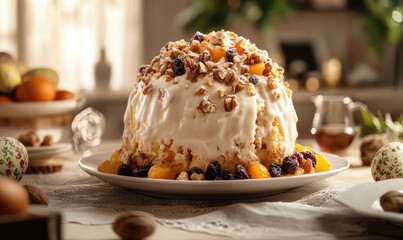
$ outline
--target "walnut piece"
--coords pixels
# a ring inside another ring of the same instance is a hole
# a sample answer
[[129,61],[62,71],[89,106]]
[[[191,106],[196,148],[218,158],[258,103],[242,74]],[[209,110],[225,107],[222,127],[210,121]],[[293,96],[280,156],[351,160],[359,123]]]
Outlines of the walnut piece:
[[40,144],[41,142],[39,137],[35,131],[29,131],[23,134],[18,137],[18,141],[19,141],[25,146],[31,146],[36,147],[40,146]]
[[215,104],[211,103],[209,99],[206,96],[200,103],[198,107],[199,110],[204,113],[212,113],[216,112],[217,108]]
[[380,199],[380,204],[382,208],[386,211],[397,212],[403,213],[403,193],[402,193],[398,191],[391,190],[382,195]]
[[230,112],[235,108],[238,106],[238,101],[237,103],[236,96],[234,95],[228,95],[224,100],[224,107],[226,112]]
[[155,232],[157,223],[155,217],[148,213],[140,211],[130,211],[132,212],[127,212],[120,215],[116,218],[112,226],[114,231],[123,239],[143,239],[151,235]]

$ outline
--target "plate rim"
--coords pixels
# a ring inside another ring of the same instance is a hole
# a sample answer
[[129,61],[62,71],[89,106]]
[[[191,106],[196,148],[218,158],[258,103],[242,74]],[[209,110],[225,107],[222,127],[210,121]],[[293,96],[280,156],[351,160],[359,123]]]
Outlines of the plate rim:
[[[213,186],[229,186],[243,184],[247,183],[254,184],[254,183],[262,185],[267,183],[266,187],[277,182],[283,183],[292,182],[299,179],[310,180],[309,184],[313,182],[316,179],[324,179],[335,175],[349,168],[351,163],[346,159],[336,155],[330,154],[325,155],[335,157],[334,161],[343,160],[339,167],[328,171],[310,174],[289,177],[254,179],[249,179],[229,181],[186,181],[162,179],[138,178],[139,177],[122,176],[100,172],[94,167],[89,166],[88,161],[94,161],[99,164],[112,154],[108,153],[96,153],[79,159],[78,164],[80,168],[88,174],[110,184],[120,186],[114,183],[114,181],[122,180],[126,180],[133,183],[144,184],[158,184],[162,186],[168,185],[189,186],[197,186],[201,188],[207,188]],[[143,191],[133,189],[137,192],[147,192],[147,188]],[[270,191],[264,195],[271,195]],[[105,177],[110,181],[104,181]],[[297,187],[286,188],[288,190]],[[91,160],[95,158],[99,160]],[[235,192],[230,194],[236,194]],[[300,187],[303,185],[297,186]]]
[[[373,206],[379,199],[383,194],[390,190],[394,190],[403,191],[403,179],[389,179],[381,181],[362,183],[354,186],[340,193],[335,199],[339,203],[364,216],[375,218],[379,218],[387,220],[394,222],[399,222],[398,224],[402,226],[403,222],[403,214],[399,213],[384,211],[373,209]],[[358,204],[357,201],[361,201]],[[397,182],[401,184],[397,184]]]
[[[78,108],[82,106],[85,101],[81,97],[76,99],[72,99],[58,100],[38,102],[11,102],[13,103],[0,104],[0,117],[7,118],[21,118],[29,116],[29,117],[46,116],[44,115],[58,114],[65,113]],[[32,108],[39,109],[37,108],[50,110],[48,112],[44,111],[32,111]]]

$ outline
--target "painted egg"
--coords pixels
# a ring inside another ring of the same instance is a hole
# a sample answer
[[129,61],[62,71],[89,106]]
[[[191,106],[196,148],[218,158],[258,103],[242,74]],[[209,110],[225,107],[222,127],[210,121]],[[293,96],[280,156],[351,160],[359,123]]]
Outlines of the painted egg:
[[380,149],[377,152],[371,164],[371,171],[374,181],[378,181],[395,178],[403,178],[403,144],[399,142],[393,142],[385,145]]
[[16,139],[11,137],[0,137],[0,174],[19,181],[21,180],[27,169],[28,165],[28,154],[26,149],[24,145]]

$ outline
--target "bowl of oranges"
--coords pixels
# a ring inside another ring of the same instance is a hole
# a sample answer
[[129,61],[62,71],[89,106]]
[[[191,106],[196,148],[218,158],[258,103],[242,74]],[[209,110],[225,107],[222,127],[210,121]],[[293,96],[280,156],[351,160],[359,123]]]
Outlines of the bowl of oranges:
[[36,131],[40,136],[52,134],[56,143],[63,138],[63,131],[67,137],[74,112],[80,108],[84,102],[82,99],[78,98],[76,94],[70,91],[58,88],[59,80],[57,72],[52,69],[48,68],[21,69],[16,61],[14,61],[10,55],[0,52],[0,136],[6,136],[18,138],[23,133],[29,131]]

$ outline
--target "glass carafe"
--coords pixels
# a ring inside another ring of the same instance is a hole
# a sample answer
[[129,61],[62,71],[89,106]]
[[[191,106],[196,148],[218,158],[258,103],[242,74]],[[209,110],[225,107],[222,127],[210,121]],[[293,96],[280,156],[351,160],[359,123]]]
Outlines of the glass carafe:
[[342,96],[331,96],[319,95],[313,98],[313,102],[316,108],[311,130],[311,132],[322,151],[333,153],[342,153],[350,146],[353,141],[356,134],[355,125],[353,118],[352,112],[361,108],[367,108],[366,105],[360,102],[353,102],[350,97]]

